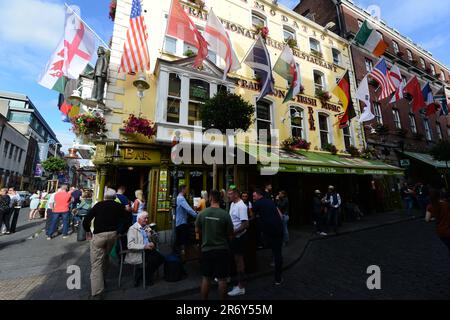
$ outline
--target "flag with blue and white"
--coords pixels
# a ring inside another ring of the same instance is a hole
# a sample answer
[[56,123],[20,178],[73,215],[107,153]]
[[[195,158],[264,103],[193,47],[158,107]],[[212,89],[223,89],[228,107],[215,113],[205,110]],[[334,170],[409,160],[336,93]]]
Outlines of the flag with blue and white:
[[273,76],[272,71],[270,56],[265,43],[263,39],[260,35],[254,44],[250,49],[249,52],[244,60],[244,63],[254,70],[255,74],[261,78],[261,92],[257,100],[258,101],[265,97],[267,95],[274,92],[274,85],[275,81]]
[[441,116],[445,116],[449,115],[449,111],[448,104],[447,96],[445,90],[445,85],[434,97],[435,100],[441,105],[440,114]]

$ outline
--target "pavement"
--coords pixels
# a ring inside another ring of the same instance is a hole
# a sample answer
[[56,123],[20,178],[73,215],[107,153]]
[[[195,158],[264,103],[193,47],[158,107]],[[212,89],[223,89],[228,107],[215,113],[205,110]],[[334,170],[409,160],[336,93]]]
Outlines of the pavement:
[[[44,221],[32,222],[26,222],[27,209],[22,209],[19,218],[18,230],[16,234],[0,236],[0,299],[16,300],[20,299],[35,300],[84,300],[89,298],[90,292],[90,282],[89,241],[77,242],[75,233],[65,240],[60,235],[52,240],[47,240],[43,231],[45,225]],[[145,290],[141,287],[135,288],[132,283],[132,270],[131,266],[124,267],[124,275],[121,288],[118,288],[118,262],[113,260],[106,278],[105,299],[128,299],[132,300],[159,299],[174,299],[185,296],[195,296],[199,291],[199,286],[201,279],[200,266],[198,261],[193,261],[186,264],[187,278],[179,282],[171,283],[164,281],[162,268],[155,280],[155,284]],[[313,243],[324,241],[323,237],[317,236],[311,227],[306,226],[298,230],[290,230],[290,244],[283,249],[284,265],[286,269],[296,266]],[[414,220],[414,217],[406,217],[404,212],[390,212],[365,216],[361,221],[346,223],[341,227],[339,237],[354,236],[349,234],[363,230],[370,230],[383,226]],[[257,256],[258,272],[249,275],[249,283],[258,283],[260,279],[272,275],[273,270],[270,266],[272,259],[270,250],[258,250]],[[68,290],[67,282],[71,274],[67,273],[68,267],[73,265],[79,267],[81,278],[81,289]],[[162,245],[162,252],[167,255],[170,251],[168,246]],[[332,241],[333,235],[324,240]]]

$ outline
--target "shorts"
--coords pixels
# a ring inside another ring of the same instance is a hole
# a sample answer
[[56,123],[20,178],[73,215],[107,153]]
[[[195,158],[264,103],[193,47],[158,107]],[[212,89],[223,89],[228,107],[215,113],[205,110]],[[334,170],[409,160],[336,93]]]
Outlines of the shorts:
[[213,278],[224,279],[228,278],[230,274],[230,262],[229,251],[225,249],[221,249],[219,250],[213,250],[205,252],[202,252],[201,263],[202,273],[203,277],[209,278]]
[[246,247],[248,243],[247,239],[248,237],[247,232],[246,232],[238,238],[235,238],[231,240],[230,245],[231,252],[235,255],[244,255],[244,254],[246,251]]

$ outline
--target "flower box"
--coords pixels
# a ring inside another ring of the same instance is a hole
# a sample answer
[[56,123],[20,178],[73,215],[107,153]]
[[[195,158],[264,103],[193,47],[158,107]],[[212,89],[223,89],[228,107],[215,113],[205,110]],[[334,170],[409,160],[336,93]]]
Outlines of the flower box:
[[78,136],[102,137],[107,131],[105,118],[99,113],[83,113],[85,114],[80,114],[76,116],[71,119],[72,127],[72,131]]
[[124,122],[124,132],[127,134],[140,134],[146,137],[151,138],[156,134],[156,131],[153,122],[142,117],[137,117],[131,114],[130,114],[128,119]]

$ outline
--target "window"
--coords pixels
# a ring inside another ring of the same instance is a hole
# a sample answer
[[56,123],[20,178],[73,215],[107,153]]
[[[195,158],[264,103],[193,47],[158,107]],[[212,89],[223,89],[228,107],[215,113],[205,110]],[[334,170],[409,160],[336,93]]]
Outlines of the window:
[[9,121],[13,122],[24,123],[29,123],[31,114],[26,112],[21,112],[11,111],[8,117]]
[[409,119],[411,132],[414,134],[417,134],[417,127],[416,120],[414,114],[409,114]]
[[12,159],[12,157],[15,145],[11,144],[10,151],[9,149],[9,154],[8,158],[11,159]]
[[14,157],[14,161],[17,161],[17,159],[19,151],[19,147],[16,147],[15,150]]
[[402,76],[402,82],[403,86],[406,86],[407,84],[407,78],[404,76]]
[[317,40],[313,38],[310,38],[310,46],[311,52],[317,54],[321,54],[321,49],[320,42]]
[[167,117],[166,121],[173,123],[179,123],[180,119],[181,92],[181,80],[178,75],[174,73],[169,73],[169,85],[167,105]]
[[430,64],[431,72],[431,73],[434,77],[436,74],[436,69],[434,65],[432,64]]
[[261,26],[266,26],[266,18],[262,15],[255,12],[252,12],[252,24],[254,28]]
[[380,36],[382,40],[384,40],[384,36],[380,31],[376,31],[379,36]]
[[256,118],[257,124],[257,130],[258,140],[262,143],[269,143],[269,141],[260,141],[261,138],[260,133],[261,135],[260,130],[266,130],[266,135],[267,139],[270,139],[271,135],[271,129],[272,125],[271,116],[271,103],[267,101],[263,100],[260,100],[257,104],[256,112],[257,112]]
[[164,51],[171,54],[175,55],[177,51],[177,39],[166,36],[165,38]]
[[332,50],[333,60],[334,64],[339,65],[341,62],[341,55],[340,51],[334,48],[332,48]]
[[9,107],[14,108],[20,108],[25,109],[26,107],[26,102],[24,101],[10,100],[9,103]]
[[442,70],[441,69],[440,78],[442,81],[446,81],[446,79],[445,72]]
[[393,41],[392,43],[395,55],[396,54],[401,50],[399,50],[399,46],[397,42]]
[[[292,137],[296,137],[304,139],[304,132],[303,128],[304,114],[302,109],[298,107],[291,107],[290,109],[291,123],[291,127]],[[299,115],[301,116],[299,117],[295,117]]]
[[319,125],[321,144],[321,148],[324,149],[326,144],[328,144],[330,140],[329,139],[328,119],[328,115],[323,114],[319,114]]
[[363,21],[358,19],[358,28],[361,28],[363,24]]
[[383,124],[383,122],[381,110],[381,105],[379,103],[375,102],[374,102],[374,113],[376,121],[379,124]]
[[372,60],[371,60],[367,58],[365,58],[365,62],[366,70],[367,72],[371,72],[373,68],[373,64]]
[[352,144],[351,141],[351,137],[350,124],[349,126],[343,129],[344,143],[346,150],[350,150],[349,149]]
[[20,163],[22,159],[23,154],[23,150],[21,148],[20,151],[18,161]]
[[400,117],[400,114],[398,110],[396,109],[392,109],[393,116],[395,128],[400,129],[402,129]]
[[195,79],[191,79],[190,82],[189,96],[188,115],[188,125],[195,125],[195,122],[200,120],[200,107],[204,102],[204,101],[210,97],[210,88],[209,83],[201,80]]
[[290,39],[296,40],[296,38],[295,31],[292,29],[288,27],[284,26],[283,29],[283,38],[285,42],[289,40]]
[[413,56],[411,50],[407,49],[407,56],[409,61],[412,61],[413,60]]
[[314,69],[313,75],[314,73],[314,78],[315,90],[316,94],[320,91],[324,91],[326,90],[325,77],[323,73],[319,71],[315,70]]
[[4,149],[4,156],[6,159],[8,151],[8,150],[10,143],[10,142],[5,140]]
[[441,126],[439,122],[436,122],[436,128],[438,136],[438,138],[439,140],[443,140],[443,134]]
[[421,67],[424,69],[426,69],[426,64],[425,60],[421,57],[420,59]]
[[430,126],[429,121],[428,119],[424,119],[424,123],[426,138],[427,141],[432,141],[432,134]]

